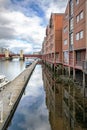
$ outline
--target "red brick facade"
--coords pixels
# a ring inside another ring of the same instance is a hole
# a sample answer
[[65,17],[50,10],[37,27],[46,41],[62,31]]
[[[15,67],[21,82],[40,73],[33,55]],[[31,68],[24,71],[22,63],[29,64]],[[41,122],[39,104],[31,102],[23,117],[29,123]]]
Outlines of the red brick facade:
[[54,64],[61,63],[62,63],[62,32],[63,18],[63,14],[60,14],[52,13],[49,21],[49,24],[46,29],[46,37],[44,39],[43,46],[42,51],[43,49],[43,58],[46,62]]
[[46,29],[46,36],[43,43],[43,57],[44,61],[50,64],[52,64],[57,65],[61,63],[63,66],[64,67],[68,69],[69,77],[72,73],[74,80],[77,72],[78,75],[78,70],[80,71],[81,75],[82,78],[83,76],[82,72],[83,73],[87,73],[87,0],[69,0],[64,14],[54,14],[56,13],[51,14],[51,17],[49,21],[49,24]]
[[[73,67],[73,68],[82,69],[82,63],[85,59],[86,45],[86,28],[85,30],[86,24],[86,9],[85,2],[87,1],[83,0],[84,1],[80,0],[79,1],[78,3],[76,3],[76,0],[70,0],[67,6],[64,17],[63,24],[63,42],[62,41],[63,47],[62,49],[63,53],[63,64],[65,64],[66,59],[68,60],[67,65]],[[64,42],[66,39],[67,41],[68,42]],[[72,12],[69,11],[71,10]],[[65,57],[65,61],[64,59]]]

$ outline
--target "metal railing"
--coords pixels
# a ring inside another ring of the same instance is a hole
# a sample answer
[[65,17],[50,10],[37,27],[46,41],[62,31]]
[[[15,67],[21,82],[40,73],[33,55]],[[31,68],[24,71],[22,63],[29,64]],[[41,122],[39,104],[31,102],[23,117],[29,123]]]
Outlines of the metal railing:
[[82,66],[82,61],[76,61],[75,65],[78,66]]

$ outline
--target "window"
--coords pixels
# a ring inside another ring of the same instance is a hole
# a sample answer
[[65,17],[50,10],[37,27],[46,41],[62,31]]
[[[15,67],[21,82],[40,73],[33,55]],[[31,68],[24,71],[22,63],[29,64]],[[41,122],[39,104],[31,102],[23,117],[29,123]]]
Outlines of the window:
[[82,39],[84,35],[83,30],[81,31],[76,34],[76,40],[78,40]]
[[79,33],[77,33],[76,36],[76,40],[79,40]]
[[64,29],[64,33],[68,32],[67,31],[67,25]]
[[79,36],[80,39],[84,38],[83,37],[83,31],[80,31]]
[[79,15],[77,15],[76,18],[76,23],[80,22],[79,21]]
[[70,36],[70,44],[73,45],[73,33],[71,33]]
[[81,52],[76,52],[76,61],[81,61]]
[[76,21],[77,23],[81,20],[83,19],[83,11],[81,11],[76,17]]
[[73,19],[74,18],[70,19],[70,30],[73,30]]
[[70,15],[74,14],[73,13],[73,0],[71,0],[70,3]]
[[79,3],[79,0],[76,0],[76,5],[80,4]]
[[64,63],[69,63],[69,55],[68,51],[66,51],[63,53],[64,59]]
[[67,40],[68,39],[64,40],[64,45],[67,45]]
[[83,19],[83,11],[81,11],[79,17],[80,15],[80,20]]

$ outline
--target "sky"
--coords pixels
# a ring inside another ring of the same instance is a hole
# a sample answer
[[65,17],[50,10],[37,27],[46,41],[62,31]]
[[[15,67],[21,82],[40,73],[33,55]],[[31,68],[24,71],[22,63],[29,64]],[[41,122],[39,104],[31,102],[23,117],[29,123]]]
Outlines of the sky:
[[0,0],[0,47],[6,48],[15,53],[19,53],[20,49],[24,51],[24,53],[29,54],[31,53],[40,51],[42,47],[42,43],[44,39],[45,35],[45,31],[48,24],[51,13],[64,13],[67,3],[68,0]]

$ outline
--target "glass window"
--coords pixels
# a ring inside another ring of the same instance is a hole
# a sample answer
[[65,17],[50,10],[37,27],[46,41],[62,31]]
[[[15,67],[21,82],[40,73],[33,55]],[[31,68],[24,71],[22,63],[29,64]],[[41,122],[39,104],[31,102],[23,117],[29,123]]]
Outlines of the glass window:
[[70,3],[70,15],[74,14],[73,13],[73,0],[71,0]]
[[83,11],[81,11],[80,16],[80,20],[83,19]]
[[64,45],[67,45],[67,40],[68,39],[64,40]]
[[76,36],[76,40],[79,40],[79,33],[77,33]]
[[70,19],[70,30],[73,30],[73,19],[74,18]]
[[81,61],[81,52],[76,52],[76,59],[77,61]]
[[64,33],[67,32],[67,25],[64,29]]
[[83,37],[83,31],[80,31],[79,36],[81,40]]
[[79,15],[77,15],[76,17],[76,21],[78,24],[79,20]]
[[82,39],[84,35],[83,30],[81,31],[76,34],[76,40],[78,40]]
[[76,20],[77,24],[82,18],[83,20],[83,12],[82,10],[79,14],[79,15],[76,16]]
[[69,54],[67,50],[65,53],[64,51],[64,63],[69,63]]
[[70,36],[70,44],[73,45],[73,33],[71,33]]

